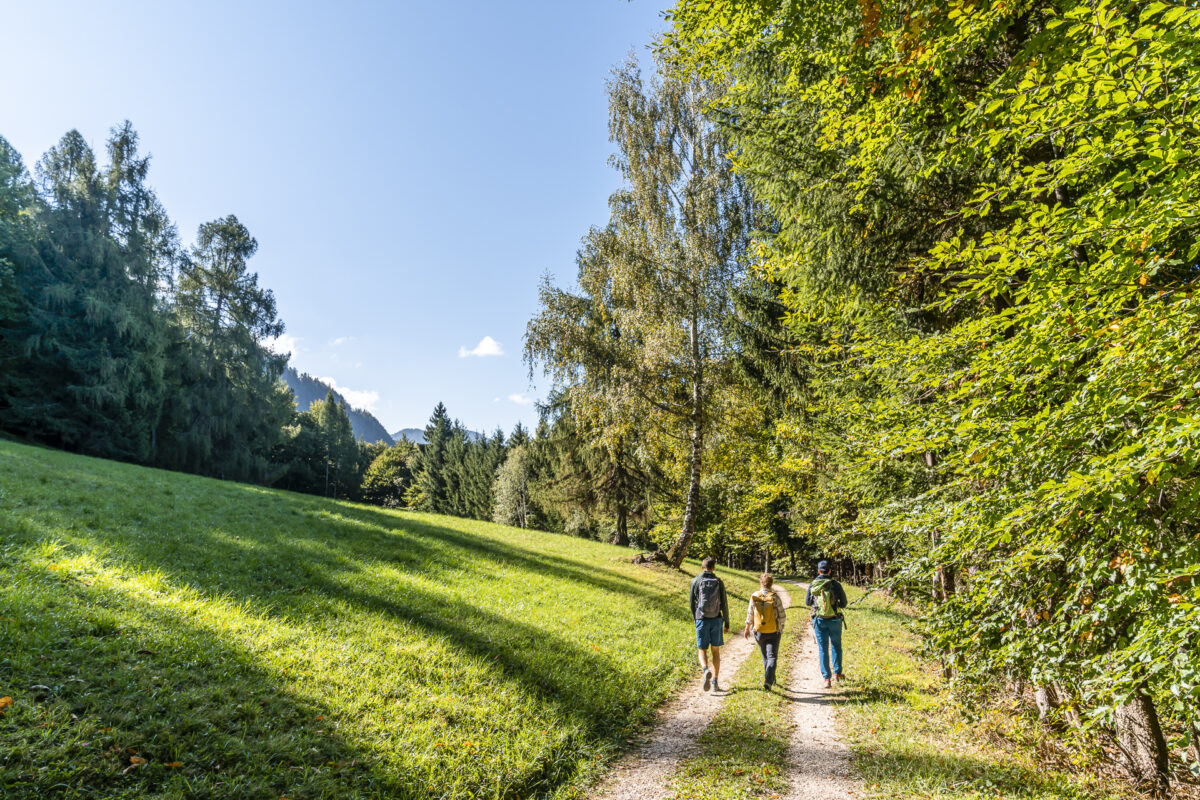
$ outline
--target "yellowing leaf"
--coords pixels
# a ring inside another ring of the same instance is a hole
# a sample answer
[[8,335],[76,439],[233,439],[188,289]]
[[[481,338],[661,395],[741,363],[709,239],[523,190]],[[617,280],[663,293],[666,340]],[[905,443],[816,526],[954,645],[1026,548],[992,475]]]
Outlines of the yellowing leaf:
[[179,768],[183,766],[182,762],[177,761],[167,762],[166,766],[173,769],[175,768]]
[[1148,283],[1148,277],[1146,273],[1142,273],[1138,280],[1139,285],[1144,286]]
[[13,699],[9,695],[4,697],[0,697],[0,715],[4,714],[4,710],[13,704]]
[[140,766],[146,764],[146,759],[142,757],[138,756],[130,756],[130,763],[134,765]]

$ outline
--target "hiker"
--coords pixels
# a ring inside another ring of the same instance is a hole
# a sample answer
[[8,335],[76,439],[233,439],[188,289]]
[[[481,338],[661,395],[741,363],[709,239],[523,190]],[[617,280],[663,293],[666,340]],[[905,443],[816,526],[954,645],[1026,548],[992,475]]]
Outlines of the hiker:
[[817,566],[818,576],[810,583],[806,597],[806,605],[812,609],[812,624],[819,652],[820,669],[825,688],[831,688],[830,650],[832,650],[832,676],[840,683],[846,680],[842,670],[842,645],[841,638],[844,620],[841,610],[848,605],[846,594],[840,583],[829,576],[829,561],[821,560]]
[[[690,592],[690,605],[695,623],[699,663],[704,673],[704,691],[719,691],[720,648],[723,644],[723,632],[730,631],[729,616],[725,585],[712,571],[716,561],[709,556],[702,561],[703,571],[692,581]],[[711,668],[708,654],[711,648]]]
[[776,667],[780,641],[786,619],[785,609],[781,599],[773,589],[773,576],[765,573],[760,578],[760,590],[751,594],[743,636],[748,638],[752,629],[756,641],[760,649],[764,665],[764,690],[769,691],[775,682]]

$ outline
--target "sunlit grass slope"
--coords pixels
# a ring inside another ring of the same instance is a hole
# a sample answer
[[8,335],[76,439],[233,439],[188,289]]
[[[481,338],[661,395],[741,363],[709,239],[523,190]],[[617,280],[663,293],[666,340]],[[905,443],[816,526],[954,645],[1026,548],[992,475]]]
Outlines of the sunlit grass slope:
[[[692,670],[693,635],[685,604],[688,575],[632,566],[628,551],[579,539],[450,518],[390,511],[113,463],[0,442],[0,696],[13,699],[0,713],[0,797],[434,798],[569,796]],[[749,576],[728,574],[734,604],[744,605],[753,584]]]

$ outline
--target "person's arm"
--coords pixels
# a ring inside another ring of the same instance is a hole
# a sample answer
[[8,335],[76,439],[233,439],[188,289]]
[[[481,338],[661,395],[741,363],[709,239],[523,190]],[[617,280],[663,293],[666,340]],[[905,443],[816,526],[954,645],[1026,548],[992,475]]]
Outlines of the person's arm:
[[697,580],[693,579],[690,588],[689,597],[690,595],[690,612],[693,619],[696,617],[696,611],[698,600],[698,595]]
[[753,622],[754,602],[752,593],[748,604],[748,608],[745,625],[749,628]]
[[782,635],[786,621],[786,612],[780,596],[776,592],[776,606],[777,628],[778,632]]
[[836,582],[836,602],[839,610],[848,607],[848,599],[844,589],[840,583],[841,582]]
[[811,582],[810,582],[807,589],[806,594],[806,598],[805,602],[806,606],[811,607],[814,605],[811,587]]
[[719,581],[720,591],[721,612],[724,622],[724,630],[730,631],[731,619],[727,599],[726,589],[723,581]]

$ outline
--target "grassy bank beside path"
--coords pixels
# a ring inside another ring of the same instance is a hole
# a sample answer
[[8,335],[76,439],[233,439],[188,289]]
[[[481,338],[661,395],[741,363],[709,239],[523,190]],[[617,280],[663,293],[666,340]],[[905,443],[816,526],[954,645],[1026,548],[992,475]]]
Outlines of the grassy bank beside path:
[[[699,739],[700,751],[682,764],[674,780],[668,800],[743,800],[761,797],[777,797],[786,792],[788,781],[786,759],[791,732],[790,703],[779,687],[787,686],[797,662],[795,657],[799,647],[795,637],[804,633],[803,625],[789,617],[789,626],[777,663],[777,688],[772,692],[763,691],[763,663],[757,648],[746,658],[730,684],[730,692],[717,715]],[[795,604],[797,589],[789,587]],[[739,610],[733,612],[734,622],[740,620]],[[731,635],[742,635],[736,625]],[[803,615],[802,606],[795,614]]]
[[[1129,799],[1132,791],[1123,783],[1092,776],[1086,766],[1066,764],[1060,754],[1047,745],[1029,716],[993,711],[969,720],[951,706],[940,675],[917,657],[918,640],[907,627],[912,618],[907,610],[877,593],[848,611],[850,626],[844,637],[849,685],[831,699],[837,705],[839,726],[853,747],[853,767],[867,784],[869,796],[892,798],[965,798],[1071,800]],[[862,597],[861,591],[847,586],[852,602]]]
[[[567,797],[619,750],[630,733],[694,671],[693,633],[686,607],[687,574],[631,566],[628,550],[578,539],[466,520],[386,510],[143,468],[0,442],[0,696],[13,699],[0,713],[0,794],[6,798],[482,798]],[[724,569],[733,603],[746,604],[754,577]]]

